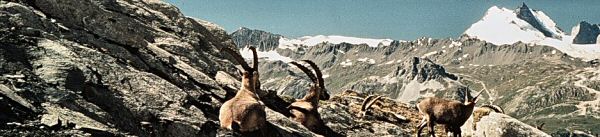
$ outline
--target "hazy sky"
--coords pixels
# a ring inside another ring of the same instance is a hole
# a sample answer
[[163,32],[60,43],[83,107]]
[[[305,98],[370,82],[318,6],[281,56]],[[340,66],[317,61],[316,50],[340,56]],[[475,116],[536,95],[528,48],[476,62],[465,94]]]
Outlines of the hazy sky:
[[[187,16],[195,17],[215,23],[223,27],[230,33],[241,27],[264,30],[289,37],[297,37],[309,35],[337,35],[372,38],[389,38],[399,40],[412,40],[423,36],[437,38],[458,37],[472,24],[482,18],[488,8],[495,5],[515,9],[524,1],[505,0],[501,1],[491,0],[389,0],[276,0],[166,0],[166,2],[174,4]],[[526,0],[527,5],[531,8],[544,11],[550,17],[565,31],[570,33],[571,28],[580,21],[585,20],[592,23],[600,23],[600,0],[542,0],[536,1]]]

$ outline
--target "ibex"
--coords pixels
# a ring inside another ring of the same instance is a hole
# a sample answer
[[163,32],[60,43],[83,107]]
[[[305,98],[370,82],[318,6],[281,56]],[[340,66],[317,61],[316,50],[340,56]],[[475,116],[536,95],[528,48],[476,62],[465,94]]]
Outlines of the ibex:
[[319,134],[324,134],[324,131],[322,131],[325,125],[320,116],[317,110],[318,108],[319,100],[329,100],[329,95],[325,87],[321,72],[317,65],[313,62],[308,60],[302,60],[307,63],[314,69],[316,76],[309,69],[302,65],[296,62],[289,62],[302,70],[310,78],[313,83],[306,95],[302,98],[297,100],[290,105],[288,109],[292,115],[291,117],[296,121],[300,123],[307,128],[312,131]]
[[256,131],[265,125],[266,121],[265,105],[259,101],[259,97],[256,93],[257,83],[259,79],[258,68],[258,59],[256,50],[254,47],[250,47],[253,53],[253,67],[251,68],[244,60],[241,55],[228,48],[222,49],[233,56],[236,61],[240,64],[244,70],[242,73],[242,85],[234,97],[227,101],[220,107],[219,114],[220,127],[227,129],[240,132],[245,132]]
[[455,137],[461,137],[461,131],[460,127],[464,124],[471,115],[475,106],[478,97],[482,92],[477,95],[471,99],[468,99],[468,94],[469,90],[466,90],[464,96],[465,94],[465,102],[453,101],[435,97],[428,97],[421,101],[417,104],[417,108],[423,117],[421,124],[417,127],[417,136],[419,137],[423,129],[427,124],[430,130],[430,135],[435,136],[434,127],[435,124],[442,124],[446,125],[446,132],[451,131]]
[[365,116],[370,107],[379,99],[381,98],[381,96],[375,95],[371,95],[366,98],[365,99],[362,104],[361,107],[362,116]]

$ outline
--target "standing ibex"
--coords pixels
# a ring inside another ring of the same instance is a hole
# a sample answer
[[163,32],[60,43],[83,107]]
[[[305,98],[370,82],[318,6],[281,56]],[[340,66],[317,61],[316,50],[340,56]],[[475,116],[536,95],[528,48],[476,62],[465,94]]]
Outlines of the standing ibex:
[[288,107],[291,113],[294,120],[300,123],[307,128],[312,131],[319,134],[324,134],[324,127],[325,125],[320,116],[317,110],[318,108],[319,100],[329,100],[329,95],[325,87],[323,78],[320,70],[314,62],[307,60],[302,60],[307,63],[314,69],[316,76],[309,69],[302,65],[296,62],[289,62],[302,70],[311,80],[314,83],[303,98],[297,100]]
[[477,95],[471,99],[468,99],[469,90],[466,90],[464,96],[465,94],[465,102],[453,101],[435,97],[430,97],[426,98],[417,104],[417,108],[423,117],[422,122],[417,129],[417,136],[419,137],[423,129],[426,125],[429,126],[430,131],[430,135],[435,136],[434,125],[437,124],[442,124],[446,125],[446,132],[451,131],[455,137],[461,137],[461,131],[460,127],[464,124],[471,115],[475,106],[478,97],[482,92]]
[[242,132],[246,132],[253,131],[257,130],[261,128],[265,125],[266,121],[265,105],[259,101],[259,98],[256,93],[257,83],[259,79],[258,68],[258,59],[256,50],[254,47],[250,47],[253,53],[253,67],[251,68],[244,60],[241,55],[238,54],[234,51],[228,48],[224,48],[223,50],[228,53],[232,55],[236,61],[240,64],[244,70],[242,73],[242,85],[233,98],[225,102],[221,107],[219,111],[219,119],[221,128]]

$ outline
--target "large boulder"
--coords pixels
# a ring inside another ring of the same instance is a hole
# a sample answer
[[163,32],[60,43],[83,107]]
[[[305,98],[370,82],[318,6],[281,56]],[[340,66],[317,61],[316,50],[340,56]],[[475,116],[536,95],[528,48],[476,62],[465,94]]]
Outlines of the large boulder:
[[542,131],[535,128],[507,115],[499,113],[491,113],[487,116],[484,116],[477,124],[476,131],[475,129],[474,136],[502,137],[551,137]]

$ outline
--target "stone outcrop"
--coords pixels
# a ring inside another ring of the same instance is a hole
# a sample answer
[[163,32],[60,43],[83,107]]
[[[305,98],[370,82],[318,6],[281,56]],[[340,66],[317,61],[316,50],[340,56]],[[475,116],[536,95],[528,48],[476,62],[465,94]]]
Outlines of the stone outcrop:
[[573,28],[571,36],[572,35],[574,35],[573,43],[576,44],[593,44],[597,43],[597,40],[599,36],[600,32],[600,26],[597,24],[591,24],[585,21],[583,21]]
[[280,35],[260,30],[256,30],[243,27],[230,34],[233,40],[238,46],[238,48],[242,48],[248,46],[255,46],[260,51],[269,51],[277,49],[279,44],[279,39],[283,37]]
[[518,18],[519,18],[527,22],[531,25],[536,29],[540,31],[544,36],[548,37],[561,38],[559,35],[556,35],[547,28],[545,28],[541,21],[533,14],[534,10],[530,9],[524,2],[520,7],[519,6],[515,12]]
[[531,126],[517,120],[509,116],[499,113],[491,113],[487,116],[484,116],[477,124],[477,129],[474,133],[474,136],[483,136],[504,137],[549,137],[551,136]]

